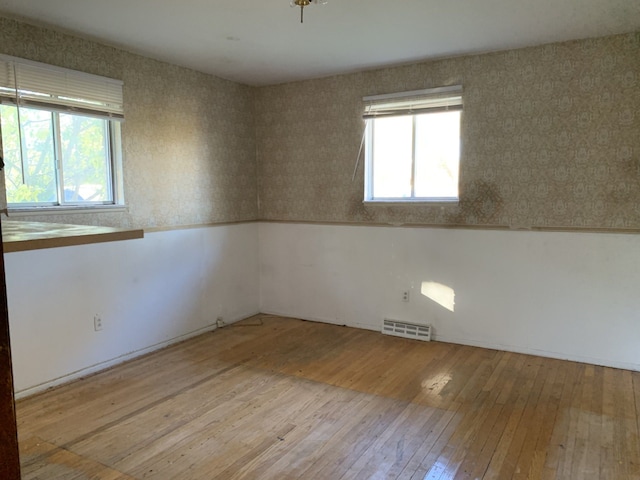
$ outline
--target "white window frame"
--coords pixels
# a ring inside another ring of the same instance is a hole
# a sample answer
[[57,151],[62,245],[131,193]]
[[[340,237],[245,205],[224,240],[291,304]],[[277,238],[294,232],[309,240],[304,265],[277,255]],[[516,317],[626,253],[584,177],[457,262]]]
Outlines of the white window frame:
[[[123,172],[121,124],[124,120],[123,95],[123,81],[0,54],[0,103],[20,109],[23,107],[51,112],[54,140],[54,158],[57,183],[57,201],[53,203],[36,202],[32,203],[7,203],[9,213],[26,214],[59,213],[64,210],[85,211],[93,211],[101,209],[116,210],[124,210]],[[111,200],[94,202],[85,201],[77,202],[65,201],[61,180],[63,175],[59,147],[60,135],[58,115],[64,113],[97,118],[105,121],[107,139],[105,147],[107,154]]]
[[[446,111],[462,111],[462,86],[457,85],[406,92],[371,96],[362,98],[366,105],[364,117],[366,122],[364,139],[365,159],[365,173],[364,202],[368,204],[445,203],[455,203],[459,202],[459,196],[441,197],[416,197],[413,182],[416,170],[416,162],[415,158],[416,142],[415,136],[416,126],[416,115]],[[410,197],[375,197],[373,192],[374,178],[374,165],[373,144],[375,124],[375,119],[380,118],[401,115],[410,115],[413,121],[412,126],[412,192]]]

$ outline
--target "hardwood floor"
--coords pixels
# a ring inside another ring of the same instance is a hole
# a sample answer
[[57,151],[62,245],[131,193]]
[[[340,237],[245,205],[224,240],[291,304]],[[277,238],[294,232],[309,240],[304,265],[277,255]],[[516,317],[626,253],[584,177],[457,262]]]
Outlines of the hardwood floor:
[[82,380],[18,402],[18,423],[23,479],[391,479],[640,479],[640,373],[525,355],[436,342],[423,343],[350,328],[266,316],[258,317],[203,335]]

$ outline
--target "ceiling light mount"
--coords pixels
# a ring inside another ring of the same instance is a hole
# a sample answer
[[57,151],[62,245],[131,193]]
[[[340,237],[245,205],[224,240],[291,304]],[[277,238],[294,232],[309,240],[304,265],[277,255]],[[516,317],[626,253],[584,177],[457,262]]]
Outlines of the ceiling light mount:
[[300,7],[300,19],[301,23],[303,23],[304,17],[304,8],[312,4],[321,4],[323,5],[327,3],[327,0],[292,0],[291,3],[292,8],[296,6]]

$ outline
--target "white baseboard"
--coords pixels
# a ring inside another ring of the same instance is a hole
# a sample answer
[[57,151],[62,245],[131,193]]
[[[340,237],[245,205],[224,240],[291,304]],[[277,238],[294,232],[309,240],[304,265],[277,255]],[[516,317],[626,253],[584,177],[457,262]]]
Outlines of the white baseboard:
[[275,310],[262,310],[261,314],[297,319],[314,322],[336,325],[375,331],[380,331],[380,328],[377,328],[369,324],[364,324],[356,322],[350,322],[340,321],[333,319],[328,319],[319,317],[305,316],[301,316],[289,313],[280,312]]
[[[15,392],[15,398],[16,400],[37,394],[51,388],[65,384],[86,376],[105,370],[122,363],[191,338],[195,337],[207,332],[217,330],[215,323],[205,327],[141,349],[133,351],[109,360],[95,364],[49,381]],[[228,325],[260,313],[259,311],[251,314],[244,315],[226,322]]]
[[[15,393],[15,399],[24,398],[98,372],[171,345],[217,329],[216,324],[202,328],[160,343],[152,345],[82,369],[44,383],[27,388]],[[552,358],[635,371],[640,371],[640,365],[626,362],[618,362],[580,355],[569,355],[557,352],[529,348],[518,346],[498,344],[487,342],[435,334],[433,340],[442,342],[473,346],[497,350]],[[263,310],[236,318],[227,323],[231,324],[251,316],[261,314],[279,316],[317,322],[363,329],[380,332],[380,328],[367,324],[339,321],[332,319],[325,319],[318,317],[301,316],[293,313],[270,310]]]
[[576,362],[594,365],[634,371],[640,371],[640,364],[607,360],[595,357],[572,354],[566,354],[558,352],[511,345],[506,345],[482,341],[478,341],[456,337],[450,337],[446,335],[436,335],[432,338],[436,341],[464,345],[473,346],[490,349],[551,358]]
[[[438,335],[437,333],[433,335],[432,340],[441,342],[472,346],[483,348],[537,356],[571,361],[588,364],[635,371],[640,371],[640,364],[629,363],[625,362],[619,362],[593,357],[536,349],[526,347],[500,344],[444,335]],[[314,317],[302,316],[290,313],[267,310],[263,310],[262,313],[285,317],[296,318],[309,321],[339,325],[363,329],[380,332],[382,327],[382,319],[379,327],[367,324]]]

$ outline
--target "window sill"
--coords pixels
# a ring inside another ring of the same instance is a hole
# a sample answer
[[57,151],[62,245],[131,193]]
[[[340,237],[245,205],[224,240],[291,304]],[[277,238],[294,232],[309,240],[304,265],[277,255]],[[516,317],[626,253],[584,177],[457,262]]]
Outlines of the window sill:
[[394,199],[384,200],[380,199],[366,200],[362,203],[368,206],[395,206],[402,205],[406,206],[411,205],[419,205],[426,206],[424,205],[437,206],[445,206],[449,205],[454,206],[459,203],[459,199],[440,198],[426,199]]
[[128,208],[124,205],[93,205],[89,206],[62,206],[22,207],[15,207],[9,206],[7,209],[7,217],[18,216],[54,215],[70,213],[76,214],[110,212],[108,213],[126,212]]
[[2,221],[2,237],[5,253],[26,251],[58,247],[73,246],[134,239],[143,238],[144,232],[140,229],[125,229],[106,227],[73,225],[37,222],[7,221]]

